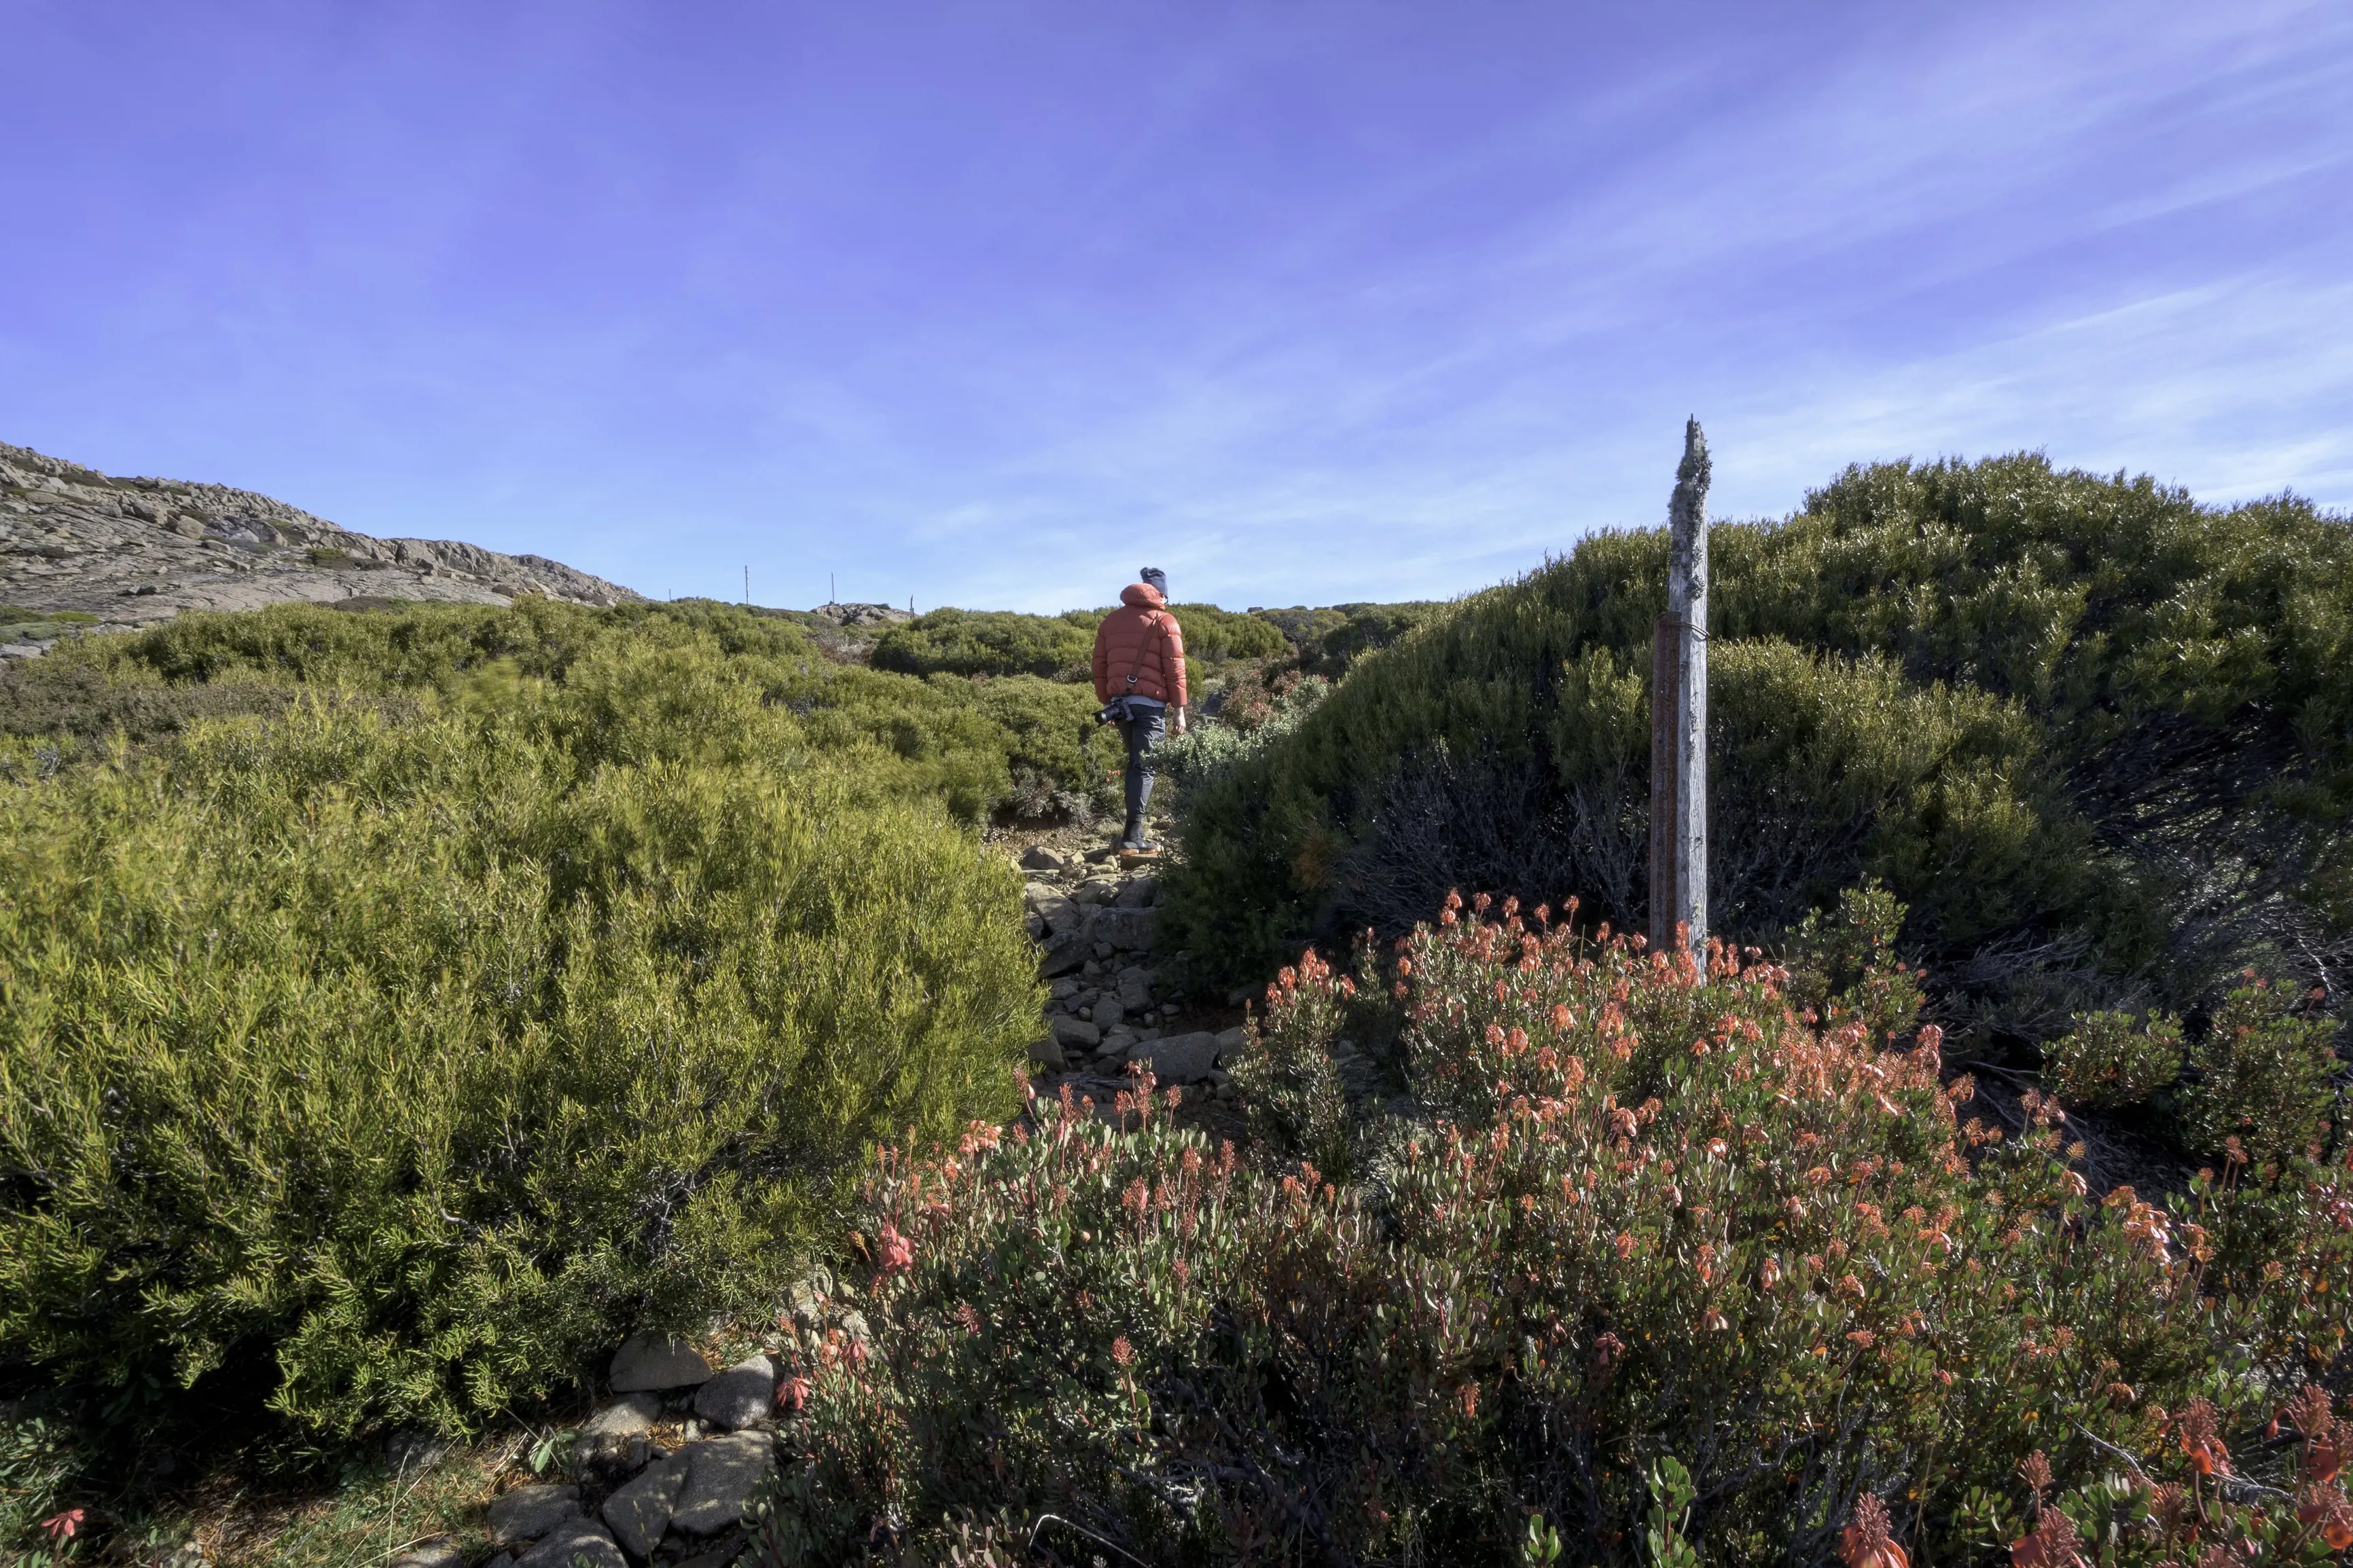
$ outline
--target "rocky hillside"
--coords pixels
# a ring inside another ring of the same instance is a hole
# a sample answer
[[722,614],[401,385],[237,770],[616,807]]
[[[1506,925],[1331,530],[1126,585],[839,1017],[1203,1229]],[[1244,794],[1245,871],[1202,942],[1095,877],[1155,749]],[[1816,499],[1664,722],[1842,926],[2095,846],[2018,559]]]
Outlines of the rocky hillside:
[[121,630],[163,620],[187,609],[245,610],[280,601],[438,600],[502,604],[525,594],[605,606],[640,597],[628,589],[543,556],[512,556],[459,542],[371,538],[271,498],[219,485],[147,478],[117,479],[25,448],[0,443],[0,604],[9,626],[0,631],[0,656],[38,653],[66,623]]

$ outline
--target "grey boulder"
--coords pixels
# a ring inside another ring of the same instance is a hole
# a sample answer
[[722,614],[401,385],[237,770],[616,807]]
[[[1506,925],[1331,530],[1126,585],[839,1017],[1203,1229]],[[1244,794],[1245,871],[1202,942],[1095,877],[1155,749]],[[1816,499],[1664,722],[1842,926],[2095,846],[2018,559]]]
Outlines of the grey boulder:
[[563,1521],[581,1516],[576,1486],[549,1484],[522,1487],[493,1500],[487,1510],[487,1522],[493,1539],[502,1545],[541,1537]]
[[1035,882],[1024,886],[1024,903],[1027,910],[1042,917],[1049,930],[1056,932],[1075,928],[1082,922],[1083,910],[1060,889]]
[[387,1568],[463,1568],[464,1561],[463,1553],[453,1542],[443,1539],[417,1544],[393,1559]]
[[1163,1084],[1191,1084],[1204,1079],[1216,1063],[1219,1047],[1219,1037],[1208,1031],[1201,1031],[1139,1043],[1131,1054],[1131,1060],[1148,1061],[1156,1079]]
[[667,1459],[649,1466],[636,1479],[608,1497],[600,1512],[613,1534],[634,1558],[647,1559],[662,1538],[681,1495],[690,1462],[687,1449]]
[[1219,1032],[1216,1036],[1219,1052],[1222,1056],[1241,1052],[1247,1042],[1247,1028],[1238,1026]]
[[1056,1043],[1066,1052],[1073,1048],[1092,1048],[1101,1043],[1102,1033],[1094,1025],[1074,1017],[1058,1016],[1048,1019],[1049,1027]]
[[1087,935],[1097,946],[1106,946],[1113,952],[1139,952],[1151,950],[1155,933],[1157,911],[1150,909],[1125,909],[1113,907],[1097,910],[1088,921]]
[[1135,909],[1147,908],[1155,903],[1157,899],[1157,881],[1155,877],[1145,876],[1134,879],[1121,887],[1115,900],[1119,907]]
[[603,1526],[577,1517],[556,1527],[529,1551],[518,1558],[513,1568],[629,1568],[628,1563],[612,1536]]
[[1059,889],[1039,883],[1029,883],[1024,889],[1025,910],[1040,917],[1049,931],[1055,932],[1076,929],[1083,923],[1084,911]]
[[1074,929],[1053,932],[1043,944],[1039,970],[1042,978],[1051,979],[1081,969],[1089,956],[1090,945],[1082,931]]
[[693,1407],[698,1416],[727,1430],[740,1429],[767,1419],[772,1415],[777,1374],[776,1365],[765,1355],[754,1355],[717,1373],[696,1392]]
[[1121,1025],[1125,1016],[1125,1008],[1118,997],[1106,994],[1099,997],[1091,1009],[1091,1016],[1099,1029],[1108,1031]]
[[616,1355],[610,1372],[609,1383],[616,1392],[656,1391],[699,1385],[711,1378],[713,1371],[689,1342],[675,1336],[643,1331],[626,1340]]
[[579,1431],[578,1452],[591,1461],[608,1462],[629,1451],[634,1444],[641,1443],[661,1410],[659,1399],[651,1393],[634,1391],[592,1415]]
[[1050,1072],[1061,1072],[1068,1067],[1068,1059],[1060,1042],[1050,1035],[1031,1043],[1028,1049],[1028,1060],[1031,1065]]
[[690,1457],[684,1492],[670,1522],[674,1527],[691,1534],[711,1535],[740,1522],[758,1489],[776,1467],[774,1438],[763,1432],[741,1432],[688,1446],[681,1454]]
[[750,1542],[748,1533],[739,1531],[716,1541],[708,1550],[678,1563],[675,1568],[726,1568],[743,1554]]

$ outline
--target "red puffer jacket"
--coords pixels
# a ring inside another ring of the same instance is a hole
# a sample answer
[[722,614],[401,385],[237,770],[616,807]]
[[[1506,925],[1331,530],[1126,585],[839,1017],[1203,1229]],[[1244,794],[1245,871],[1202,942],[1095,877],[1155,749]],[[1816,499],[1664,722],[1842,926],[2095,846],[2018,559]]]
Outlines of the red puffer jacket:
[[1163,595],[1150,584],[1139,583],[1126,586],[1122,595],[1123,608],[1111,612],[1100,626],[1093,648],[1092,671],[1098,700],[1107,702],[1123,696],[1145,697],[1183,708],[1188,702],[1182,632],[1177,619],[1166,609]]

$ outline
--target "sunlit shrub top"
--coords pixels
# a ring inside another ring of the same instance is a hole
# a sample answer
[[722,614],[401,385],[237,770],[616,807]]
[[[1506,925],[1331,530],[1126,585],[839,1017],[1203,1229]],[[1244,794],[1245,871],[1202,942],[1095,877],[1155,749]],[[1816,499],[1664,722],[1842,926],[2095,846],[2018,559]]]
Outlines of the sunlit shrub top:
[[125,1421],[153,1437],[190,1413],[271,1404],[291,1431],[343,1436],[391,1422],[460,1430],[578,1382],[625,1332],[749,1305],[807,1255],[875,1140],[1015,1109],[1010,1069],[1034,1032],[1040,997],[1013,872],[871,748],[826,748],[708,649],[598,648],[570,660],[564,682],[524,682],[486,707],[444,699],[396,716],[363,699],[301,692],[280,718],[203,721],[169,742],[0,786],[0,1386],[86,1396],[93,1426]]
[[586,714],[568,732],[590,751],[642,749],[666,727],[719,751],[857,754],[862,771],[913,795],[941,798],[960,819],[981,823],[1028,795],[1049,794],[1092,807],[1110,799],[1105,776],[1116,742],[1091,719],[1095,706],[1086,689],[1031,676],[978,682],[942,673],[924,678],[830,662],[795,623],[704,602],[591,608],[525,598],[510,606],[417,605],[355,614],[301,604],[235,614],[191,614],[140,633],[86,638],[0,681],[0,733],[78,736],[88,747],[121,729],[142,743],[213,713],[279,710],[287,689],[343,692],[409,705],[426,695],[484,714],[571,708]]

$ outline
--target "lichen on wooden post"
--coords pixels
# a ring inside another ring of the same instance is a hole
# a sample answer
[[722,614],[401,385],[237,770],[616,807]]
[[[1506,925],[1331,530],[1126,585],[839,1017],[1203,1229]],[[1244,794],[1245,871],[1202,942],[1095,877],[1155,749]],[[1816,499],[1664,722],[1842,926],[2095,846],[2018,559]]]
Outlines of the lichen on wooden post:
[[1655,622],[1653,652],[1650,921],[1652,947],[1663,951],[1675,942],[1678,925],[1692,950],[1704,952],[1706,932],[1706,670],[1708,553],[1705,500],[1712,470],[1703,431],[1695,417],[1687,422],[1685,446],[1670,506],[1670,556],[1667,610]]

